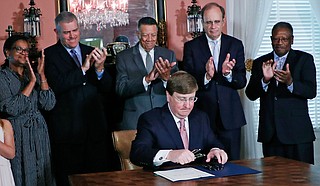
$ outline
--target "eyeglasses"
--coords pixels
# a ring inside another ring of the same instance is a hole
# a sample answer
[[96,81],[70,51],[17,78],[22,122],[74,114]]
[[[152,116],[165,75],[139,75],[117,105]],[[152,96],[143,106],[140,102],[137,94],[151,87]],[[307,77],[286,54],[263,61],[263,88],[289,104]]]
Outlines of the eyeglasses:
[[29,52],[29,48],[23,49],[22,47],[16,46],[18,47],[13,47],[13,49],[15,49],[17,53],[24,54],[22,53],[28,54]]
[[199,99],[196,97],[192,97],[188,98],[184,97],[180,97],[172,96],[180,103],[187,103],[188,101],[193,103],[197,101]]
[[271,37],[272,42],[279,42],[280,41],[285,43],[288,42],[291,37],[286,37],[288,38],[283,37],[279,38],[275,38],[271,36],[270,39]]

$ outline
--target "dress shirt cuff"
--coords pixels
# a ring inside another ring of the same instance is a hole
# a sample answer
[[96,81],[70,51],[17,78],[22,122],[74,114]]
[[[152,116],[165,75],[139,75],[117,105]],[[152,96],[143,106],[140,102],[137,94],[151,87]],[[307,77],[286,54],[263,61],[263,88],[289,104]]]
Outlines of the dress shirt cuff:
[[172,150],[159,150],[157,154],[155,156],[153,160],[154,167],[155,166],[159,166],[166,162],[170,161],[166,159],[168,155],[168,153]]
[[85,71],[81,69],[84,76],[85,74],[86,76],[86,71]]
[[293,90],[293,81],[288,87],[287,85],[287,88],[292,94]]
[[232,80],[232,69],[228,75],[223,75],[227,80],[229,82],[233,81]]
[[211,148],[210,151],[217,150],[222,150],[220,148],[214,147],[216,148]]
[[95,71],[97,75],[98,80],[99,80],[103,77],[104,71],[104,69],[103,69],[100,71],[95,70]]
[[265,84],[262,77],[261,81],[263,90],[266,92],[267,92],[268,88],[268,86],[270,82],[266,83]]
[[143,80],[143,84],[146,92],[148,90],[148,86],[152,83],[151,82],[149,83],[147,83],[145,79],[146,77],[144,75]]
[[204,85],[207,85],[211,80],[212,79],[208,80],[207,81],[206,74],[205,72],[204,79]]

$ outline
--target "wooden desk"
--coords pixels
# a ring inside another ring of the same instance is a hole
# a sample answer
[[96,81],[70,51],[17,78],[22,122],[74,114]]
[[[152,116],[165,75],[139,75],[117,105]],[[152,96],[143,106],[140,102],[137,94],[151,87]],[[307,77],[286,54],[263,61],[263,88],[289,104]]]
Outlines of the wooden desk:
[[123,171],[109,172],[85,174],[73,175],[69,177],[70,182],[72,186],[129,186],[133,185],[144,186],[150,185],[163,186],[175,185],[192,186],[212,184],[223,185],[235,185],[239,186],[246,185],[255,185],[282,186],[286,185],[291,186],[295,185],[300,186],[320,185],[320,166],[309,165],[305,163],[278,157],[269,157],[265,158],[252,160],[244,160],[232,161],[233,163],[249,167],[263,172],[262,173],[219,178],[201,179],[201,180],[177,182],[173,183],[163,178],[154,175],[152,171],[139,170]]

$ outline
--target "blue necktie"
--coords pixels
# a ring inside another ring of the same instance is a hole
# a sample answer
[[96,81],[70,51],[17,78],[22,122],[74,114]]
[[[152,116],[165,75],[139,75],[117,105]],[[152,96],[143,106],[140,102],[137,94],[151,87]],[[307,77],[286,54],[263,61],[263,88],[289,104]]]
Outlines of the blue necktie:
[[79,68],[80,66],[81,68],[81,64],[77,56],[77,52],[73,49],[69,52],[71,52],[71,56],[74,60]]

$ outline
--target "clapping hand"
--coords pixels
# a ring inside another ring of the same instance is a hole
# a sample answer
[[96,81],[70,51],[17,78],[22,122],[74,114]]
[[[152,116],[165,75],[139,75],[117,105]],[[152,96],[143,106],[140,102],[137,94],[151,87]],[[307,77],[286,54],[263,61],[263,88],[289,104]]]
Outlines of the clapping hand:
[[215,68],[213,60],[213,57],[210,57],[207,62],[205,67],[206,69],[206,78],[207,80],[211,80],[214,76],[215,72]]
[[274,72],[274,76],[277,81],[285,84],[288,86],[292,83],[293,80],[292,79],[291,73],[289,69],[289,64],[286,64],[286,68],[285,72],[284,70],[275,70]]
[[[31,82],[35,83],[36,81],[36,77],[31,65],[29,59],[29,57],[26,57],[26,62],[25,66],[26,64],[26,69],[28,73],[30,82]],[[39,63],[38,66],[40,65]]]
[[272,59],[271,59],[265,62],[263,62],[262,66],[263,74],[264,78],[263,76],[263,81],[266,83],[268,83],[270,80],[274,75],[274,73],[276,66],[277,63],[275,62],[274,64]]
[[165,61],[163,58],[159,57],[158,61],[157,59],[154,65],[156,69],[159,74],[160,78],[164,80],[165,81],[167,81],[170,77],[171,70],[176,64],[176,62],[174,62],[170,63],[169,60],[165,59]]
[[230,74],[230,73],[234,67],[236,63],[236,60],[234,59],[233,58],[230,62],[230,54],[228,53],[222,65],[222,73],[223,75],[227,75]]
[[101,71],[104,67],[104,65],[106,58],[107,54],[107,50],[104,48],[103,48],[100,50],[99,48],[95,48],[89,55],[86,55],[86,58],[82,66],[82,70],[86,71],[94,64],[95,67],[97,71]]

